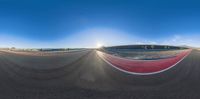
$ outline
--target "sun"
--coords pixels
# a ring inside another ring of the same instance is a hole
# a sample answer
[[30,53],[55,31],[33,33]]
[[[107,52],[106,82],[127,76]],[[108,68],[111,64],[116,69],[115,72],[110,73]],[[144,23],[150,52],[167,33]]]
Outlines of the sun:
[[103,44],[98,42],[96,45],[97,48],[101,48],[103,45]]

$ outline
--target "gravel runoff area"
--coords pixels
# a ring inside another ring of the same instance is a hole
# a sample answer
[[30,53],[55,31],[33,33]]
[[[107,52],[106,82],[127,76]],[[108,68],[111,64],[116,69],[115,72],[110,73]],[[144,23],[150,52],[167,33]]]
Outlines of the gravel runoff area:
[[[193,50],[188,57],[187,57],[173,68],[167,71],[158,74],[145,76],[130,75],[122,72],[115,69],[105,62],[96,54],[95,50],[87,50],[89,51],[75,52],[77,53],[66,54],[62,57],[58,56],[47,56],[43,57],[37,56],[29,56],[17,54],[10,53],[0,52],[0,99],[200,99],[200,84],[200,71],[200,54],[198,50]],[[28,62],[36,61],[34,64]],[[40,64],[49,64],[47,65],[42,65]]]
[[9,53],[17,54],[22,55],[37,56],[53,56],[58,55],[56,56],[63,55],[70,53],[75,52],[85,51],[87,49],[77,49],[79,50],[74,50],[60,51],[24,51],[18,50],[20,51],[16,50],[1,50],[1,51]]

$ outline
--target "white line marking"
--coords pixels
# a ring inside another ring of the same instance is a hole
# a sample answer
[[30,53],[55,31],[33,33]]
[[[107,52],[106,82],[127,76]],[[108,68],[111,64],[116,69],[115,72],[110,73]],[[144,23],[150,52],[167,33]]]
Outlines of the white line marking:
[[[110,56],[114,56],[118,58],[123,60],[134,61],[158,61],[167,59],[168,58],[164,58],[153,60],[146,60],[136,59],[132,59],[124,58],[113,55]],[[184,51],[185,51],[185,50],[184,49]],[[180,53],[181,53],[181,52],[180,51]],[[107,54],[107,53],[106,52],[106,54]],[[176,58],[176,55],[175,56]]]
[[[159,71],[148,73],[143,73],[131,72],[121,69],[116,66],[115,66],[109,62],[97,53],[99,52],[97,51],[96,50],[96,54],[107,63],[113,67],[118,70],[129,74],[138,75],[149,75],[156,74],[166,71],[170,69],[179,63],[189,55],[192,50],[191,48],[191,51],[181,59],[176,63],[171,66],[170,66],[167,68]],[[100,51],[100,53],[101,53],[101,52]]]

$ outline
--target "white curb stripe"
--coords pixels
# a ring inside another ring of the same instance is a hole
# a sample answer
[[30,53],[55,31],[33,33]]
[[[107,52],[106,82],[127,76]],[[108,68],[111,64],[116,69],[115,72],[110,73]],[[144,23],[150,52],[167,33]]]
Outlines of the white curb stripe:
[[[192,50],[190,52],[181,59],[176,63],[171,66],[170,66],[167,68],[159,71],[148,73],[143,73],[131,72],[127,71],[117,67],[118,66],[115,66],[108,61],[98,54],[99,51],[96,51],[97,55],[107,63],[111,66],[118,70],[129,74],[140,75],[150,75],[160,73],[166,71],[170,69],[179,63],[189,55]],[[102,53],[101,51],[100,53]]]

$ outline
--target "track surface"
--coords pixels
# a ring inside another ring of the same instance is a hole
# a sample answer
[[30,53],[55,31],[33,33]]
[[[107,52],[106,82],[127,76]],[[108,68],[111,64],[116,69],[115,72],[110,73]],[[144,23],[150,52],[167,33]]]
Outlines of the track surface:
[[187,57],[173,68],[159,74],[142,76],[126,74],[110,66],[106,63],[98,56],[94,50],[87,50],[89,51],[76,52],[64,55],[65,56],[56,56],[40,57],[26,56],[1,52],[0,53],[0,99],[200,99],[200,51],[193,50],[188,57]]

